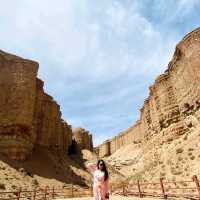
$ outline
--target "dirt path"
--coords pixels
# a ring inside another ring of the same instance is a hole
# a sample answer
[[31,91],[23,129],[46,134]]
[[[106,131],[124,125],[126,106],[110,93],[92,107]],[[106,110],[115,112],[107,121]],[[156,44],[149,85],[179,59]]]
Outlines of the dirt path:
[[[111,196],[110,200],[141,200],[141,198],[136,197],[131,197],[117,196]],[[89,197],[91,198],[85,197],[87,198],[76,198],[64,199],[67,200],[93,200],[93,198]],[[144,200],[157,200],[154,198],[142,198]],[[58,199],[61,200],[65,200],[63,199]],[[158,200],[160,199],[158,198],[157,198]]]

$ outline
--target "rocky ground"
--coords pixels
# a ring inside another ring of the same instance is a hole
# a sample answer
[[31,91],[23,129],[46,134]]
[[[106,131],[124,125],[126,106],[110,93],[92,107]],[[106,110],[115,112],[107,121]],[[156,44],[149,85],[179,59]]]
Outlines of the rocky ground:
[[37,149],[30,157],[30,158],[23,162],[19,162],[11,160],[1,154],[0,161],[0,191],[5,190],[7,191],[10,190],[12,191],[20,187],[30,189],[34,187],[54,186],[61,187],[68,184],[72,183],[76,185],[87,185],[91,183],[91,179],[92,177],[90,173],[86,171],[86,168],[84,168],[84,164],[80,164],[76,163],[73,159],[68,156],[57,156],[47,150],[37,148]]
[[[135,197],[131,197],[117,196],[111,196],[110,200],[139,200],[142,198]],[[86,197],[84,198],[76,198],[66,199],[69,200],[92,200],[94,199],[90,197]],[[148,200],[157,200],[154,198],[143,198],[141,199]],[[179,199],[171,198],[167,198],[170,200],[185,200],[183,199]],[[58,200],[62,200],[64,199],[60,199]],[[161,198],[156,198],[159,199]]]
[[[114,200],[138,200],[141,198],[133,197],[126,197],[118,196],[114,197],[114,196],[109,199]],[[90,197],[86,198],[88,197],[84,198],[77,198],[67,199],[70,200],[93,200],[93,198],[88,198]],[[154,200],[156,199],[148,198],[142,198],[145,200],[145,199],[148,200]],[[59,200],[61,200],[60,198]]]
[[[187,135],[183,135],[176,139],[163,144],[160,140],[160,135],[158,135],[142,146],[139,144],[131,144],[119,150],[109,157],[105,158],[109,171],[111,184],[125,181],[134,182],[138,179],[149,181],[158,181],[160,177],[173,181],[182,180],[191,180],[192,175],[196,174],[200,178],[200,152],[199,154],[200,141],[199,126],[195,129],[190,131]],[[73,183],[76,187],[91,186],[92,180],[92,175],[87,170],[85,166],[89,163],[96,163],[97,159],[96,155],[87,150],[82,150],[81,154],[70,156],[61,156],[42,148],[37,148],[28,160],[21,162],[13,161],[2,155],[0,157],[0,191],[11,191],[16,190],[21,187],[31,190],[35,187],[41,188],[45,186],[54,187],[52,186],[60,187],[67,186]],[[117,199],[117,197],[112,197],[113,200]]]
[[[43,148],[37,148],[30,157],[30,158],[23,162],[14,161],[9,159],[5,155],[0,155],[0,191],[11,191],[25,188],[28,190],[32,190],[36,187],[39,188],[43,188],[48,185],[51,189],[53,186],[57,187],[61,187],[68,186],[72,184],[76,187],[80,188],[86,186],[91,186],[92,182],[92,177],[91,173],[87,170],[86,166],[88,162],[97,163],[97,158],[95,154],[87,150],[82,150],[81,154],[74,155],[68,156],[60,156]],[[123,180],[124,176],[110,165],[108,166],[111,177],[111,181],[115,182],[118,180]]]
[[124,147],[115,152],[115,153],[106,159],[109,164],[113,166],[128,178],[133,181],[137,179],[149,180],[153,180],[155,181],[162,177],[169,180],[191,180],[192,175],[196,175],[200,177],[200,154],[199,150],[200,146],[200,125],[194,129],[191,129],[188,133],[181,136],[175,139],[168,139],[168,142],[162,143],[161,138],[161,133],[155,136],[150,140],[142,145],[135,144],[131,144]]
[[[115,152],[114,154],[104,159],[127,178],[126,182],[131,183],[136,183],[137,179],[143,182],[159,182],[160,178],[163,178],[165,182],[170,181],[174,182],[177,181],[192,181],[192,176],[195,175],[200,179],[200,154],[199,150],[200,146],[200,125],[191,128],[189,132],[176,138],[170,139],[163,144],[162,139],[167,139],[162,134],[162,132],[155,136],[151,139],[141,145],[139,144],[131,144],[124,147]],[[175,185],[173,183],[169,184],[165,184],[166,192],[170,193],[173,192],[177,193],[178,192],[183,194],[190,193],[192,194],[197,193],[197,189],[190,190],[186,189],[178,190],[171,190],[170,187],[182,188],[191,187],[196,187],[194,182],[186,182],[182,183],[180,182]]]

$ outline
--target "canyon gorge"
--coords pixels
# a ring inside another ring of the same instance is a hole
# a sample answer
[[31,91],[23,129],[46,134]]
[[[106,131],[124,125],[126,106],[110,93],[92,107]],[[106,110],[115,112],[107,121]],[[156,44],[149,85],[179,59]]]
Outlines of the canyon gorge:
[[[73,128],[63,119],[60,107],[54,99],[44,91],[44,82],[37,77],[39,65],[37,62],[29,60],[1,51],[0,53],[0,153],[8,158],[17,162],[23,162],[34,156],[34,152],[48,151],[43,157],[48,154],[49,159],[54,154],[56,172],[67,166],[64,172],[69,176],[65,178],[71,180],[73,179],[80,180],[72,174],[81,170],[81,176],[85,182],[89,183],[90,177],[83,163],[80,162],[80,157],[69,157],[75,152],[84,157],[86,153],[87,160],[92,160],[96,162],[97,158],[103,158],[107,161],[110,171],[122,180],[124,177],[129,181],[140,179],[148,180],[157,179],[161,177],[166,178],[173,179],[190,177],[194,174],[200,176],[200,156],[199,152],[200,144],[200,28],[197,29],[186,35],[177,45],[172,59],[169,63],[165,72],[156,78],[154,84],[149,87],[149,95],[140,111],[140,118],[131,127],[112,138],[107,140],[97,147],[93,147],[93,139],[91,134],[83,128]],[[74,171],[70,167],[71,163],[74,167]],[[62,165],[57,167],[58,163]]]

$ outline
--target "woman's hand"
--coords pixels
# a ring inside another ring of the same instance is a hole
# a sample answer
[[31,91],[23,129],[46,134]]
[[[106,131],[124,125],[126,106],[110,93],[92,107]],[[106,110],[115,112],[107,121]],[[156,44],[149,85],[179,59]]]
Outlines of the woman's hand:
[[86,164],[87,169],[92,173],[94,173],[94,171],[95,171],[97,167],[96,168],[96,164],[92,163],[87,163],[89,164]]
[[109,193],[106,193],[105,198],[105,199],[109,199]]

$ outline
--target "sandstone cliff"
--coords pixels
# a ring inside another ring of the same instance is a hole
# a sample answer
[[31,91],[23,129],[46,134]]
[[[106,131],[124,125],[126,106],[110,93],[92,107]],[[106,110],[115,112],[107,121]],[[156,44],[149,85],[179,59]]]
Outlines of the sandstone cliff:
[[[72,183],[82,185],[91,184],[91,175],[86,169],[84,164],[88,159],[87,157],[95,159],[96,155],[92,152],[93,148],[92,135],[86,130],[81,128],[75,129],[74,134],[72,132],[72,127],[63,120],[60,107],[53,98],[44,91],[44,82],[37,77],[39,63],[0,51],[0,154],[0,174],[2,178],[1,185],[5,185],[4,189],[12,190],[21,186],[22,187],[30,188],[34,186],[54,185],[62,185]],[[78,150],[76,155],[69,155],[69,150],[72,146],[72,141],[76,144],[75,148]],[[21,169],[26,172],[21,174]]]
[[141,109],[140,119],[130,128],[112,139],[106,141],[95,150],[99,152],[100,157],[107,155],[113,154],[115,151],[124,146],[133,143],[142,143],[146,142],[159,133],[162,132],[163,137],[160,138],[160,142],[163,143],[179,137],[179,136],[187,133],[198,124],[200,120],[200,56],[200,28],[185,36],[181,42],[177,46],[173,58],[169,64],[165,73],[156,78],[155,83],[150,88],[150,93],[148,98],[144,101],[144,105]]
[[144,105],[141,109],[140,119],[130,128],[111,139],[106,141],[95,149],[100,157],[110,156],[107,160],[127,176],[138,178],[149,179],[164,177],[175,179],[175,176],[182,178],[191,176],[195,174],[200,175],[200,156],[198,152],[200,144],[200,137],[199,133],[200,129],[200,27],[184,37],[182,41],[177,46],[173,57],[165,73],[156,78],[155,82],[150,88],[150,93],[148,98],[144,101]]
[[85,149],[92,151],[93,151],[93,146],[92,135],[88,133],[90,132],[82,128],[78,127],[78,128],[73,129],[73,134],[72,138],[75,143],[76,148],[80,150]]
[[53,98],[44,92],[43,87],[44,83],[37,78],[38,63],[28,60],[0,51],[0,90],[1,94],[0,103],[0,152],[1,152],[7,155],[12,159],[23,160],[28,156],[37,145],[43,146],[59,152],[66,152],[72,141],[72,131],[71,126],[66,123],[61,117],[60,107],[53,99]]

